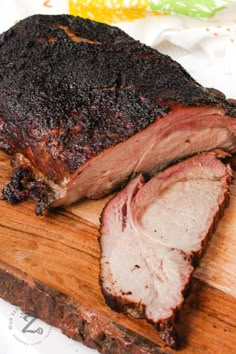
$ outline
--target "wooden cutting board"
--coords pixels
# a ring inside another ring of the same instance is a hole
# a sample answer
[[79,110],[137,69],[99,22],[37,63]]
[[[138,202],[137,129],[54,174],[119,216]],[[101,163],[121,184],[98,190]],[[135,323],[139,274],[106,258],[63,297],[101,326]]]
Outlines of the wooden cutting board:
[[[34,213],[34,204],[26,201],[20,205],[12,206],[3,201],[0,202],[0,297],[14,304],[21,306],[22,310],[62,329],[62,331],[71,337],[97,349],[103,353],[115,354],[122,353],[173,353],[174,351],[165,347],[153,327],[144,320],[132,320],[120,314],[113,312],[106,306],[98,283],[100,250],[97,238],[100,213],[108,198],[98,201],[85,201],[71,207],[50,212],[47,217],[36,217]],[[179,330],[184,341],[179,353],[214,353],[231,354],[236,353],[236,180],[234,180],[231,189],[231,201],[213,237],[199,268],[195,272],[192,291],[185,304],[180,316]],[[0,189],[9,179],[11,170],[8,157],[0,153]]]

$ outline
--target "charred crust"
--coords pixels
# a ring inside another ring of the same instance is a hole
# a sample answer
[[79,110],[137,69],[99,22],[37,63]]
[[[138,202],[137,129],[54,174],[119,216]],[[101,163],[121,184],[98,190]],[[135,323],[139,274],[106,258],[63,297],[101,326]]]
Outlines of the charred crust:
[[[62,179],[65,171],[72,172],[101,152],[129,138],[169,112],[173,104],[184,106],[222,106],[228,114],[236,115],[236,104],[225,100],[223,96],[215,90],[206,89],[197,83],[191,77],[180,65],[167,56],[134,40],[118,28],[68,15],[53,16],[47,15],[34,15],[20,22],[0,36],[0,76],[1,80],[0,101],[0,113],[6,127],[0,132],[5,137],[2,149],[9,152],[18,151],[24,154],[46,175],[56,182],[57,177]],[[34,155],[40,150],[45,159],[45,164]],[[73,36],[84,40],[77,42],[73,40]]]
[[[101,277],[100,279],[100,283],[106,304],[113,310],[119,313],[125,313],[128,317],[138,319],[145,319],[145,306],[140,304],[127,302],[121,297],[112,295],[103,287]],[[170,347],[174,349],[178,349],[181,345],[181,341],[178,335],[175,323],[177,321],[178,313],[179,309],[176,309],[171,318],[156,323],[149,319],[146,320],[153,325],[164,342]],[[186,291],[190,288],[190,286],[186,288]]]
[[[161,320],[157,323],[145,317],[145,305],[137,303],[132,303],[125,299],[124,297],[112,295],[103,285],[103,281],[100,275],[99,282],[104,298],[107,305],[113,310],[119,313],[125,313],[128,317],[138,319],[142,319],[146,318],[149,323],[153,325],[164,342],[170,347],[174,349],[179,349],[181,346],[181,339],[178,334],[176,327],[181,310],[181,306],[178,307],[172,310],[172,316],[165,320]],[[192,283],[192,275],[190,280],[183,290],[182,293],[184,297],[188,296],[190,292]]]
[[52,190],[46,182],[42,181],[33,181],[27,186],[29,190],[30,197],[34,200],[36,201],[36,205],[35,214],[38,215],[43,215],[46,210],[51,204],[54,198],[54,194]]
[[158,332],[160,336],[168,346],[174,349],[175,349],[179,348],[180,344],[180,340],[177,333],[175,326],[172,322],[168,321],[170,322],[165,321],[165,322],[159,324],[157,327]]
[[145,318],[145,306],[142,304],[135,303],[131,303],[127,300],[125,300],[123,295],[130,295],[129,293],[125,294],[122,294],[123,296],[117,296],[111,295],[107,289],[103,286],[103,282],[101,278],[101,276],[99,280],[99,281],[104,298],[107,306],[111,308],[113,310],[119,313],[123,313],[127,315],[128,317],[132,318],[141,319]]
[[28,199],[33,199],[36,203],[36,207],[35,211],[36,215],[42,215],[44,212],[50,205],[53,199],[54,195],[53,191],[45,181],[37,181],[31,168],[23,165],[19,167],[13,172],[10,183],[9,183],[3,187],[1,199],[6,201],[11,204],[16,204]]
[[3,188],[2,193],[1,200],[5,200],[11,204],[15,204],[20,202],[29,198],[29,191],[25,188],[23,183],[29,180],[32,180],[32,171],[27,167],[21,167],[14,172],[11,178],[11,181]]

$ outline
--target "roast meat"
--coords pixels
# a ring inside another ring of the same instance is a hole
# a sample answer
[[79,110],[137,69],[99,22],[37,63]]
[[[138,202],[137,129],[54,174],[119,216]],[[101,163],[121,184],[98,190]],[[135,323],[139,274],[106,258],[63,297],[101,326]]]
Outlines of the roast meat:
[[101,273],[100,277],[102,289],[107,303],[114,310],[125,313],[132,317],[145,318],[155,326],[168,345],[174,347],[178,346],[178,338],[175,328],[175,315],[183,303],[185,291],[188,287],[193,271],[200,257],[221,213],[226,205],[228,199],[231,174],[230,167],[219,160],[214,152],[210,152],[197,155],[166,169],[146,183],[141,175],[135,178],[105,206],[102,216],[102,221],[100,242],[102,254],[101,261]]
[[12,162],[13,172],[12,181],[3,189],[3,198],[12,203],[31,197],[37,201],[36,213],[40,214],[46,207],[70,204],[81,198],[100,198],[122,185],[132,176],[141,173],[148,177],[177,160],[194,154],[198,152],[221,148],[231,153],[236,152],[236,104],[225,99],[224,95],[215,90],[210,90],[202,87],[177,63],[167,56],[133,39],[118,28],[68,15],[36,15],[21,21],[0,36],[0,149],[13,156]]

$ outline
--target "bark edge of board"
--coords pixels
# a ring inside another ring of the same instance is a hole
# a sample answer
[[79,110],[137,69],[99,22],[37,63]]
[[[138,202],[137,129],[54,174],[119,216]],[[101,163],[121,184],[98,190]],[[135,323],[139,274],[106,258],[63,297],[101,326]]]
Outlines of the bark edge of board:
[[113,353],[120,354],[164,354],[169,352],[162,348],[155,343],[128,329],[116,323],[105,316],[92,309],[83,304],[68,298],[67,296],[57,290],[53,289],[34,278],[27,275],[23,272],[0,261],[0,297],[10,303],[20,307],[23,312],[36,317],[55,327],[60,328],[63,333],[69,337],[99,351],[100,353],[107,354]]

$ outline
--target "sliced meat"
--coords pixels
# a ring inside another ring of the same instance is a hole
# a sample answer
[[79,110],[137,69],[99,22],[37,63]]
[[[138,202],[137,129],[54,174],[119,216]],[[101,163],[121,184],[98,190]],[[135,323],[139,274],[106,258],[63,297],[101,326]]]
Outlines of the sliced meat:
[[0,36],[0,149],[14,156],[12,163],[14,171],[12,181],[3,191],[3,197],[11,203],[31,197],[38,201],[37,213],[47,207],[70,204],[81,198],[100,198],[126,182],[129,177],[141,173],[148,177],[177,160],[194,154],[198,152],[221,148],[231,153],[236,152],[236,104],[226,100],[222,94],[215,90],[203,88],[177,63],[167,56],[134,40],[117,28],[67,15],[54,16],[46,15],[35,15],[20,22]]
[[100,281],[107,304],[116,311],[125,313],[133,317],[140,318],[144,317],[154,325],[168,345],[175,347],[178,343],[178,338],[174,327],[176,311],[182,306],[185,291],[188,286],[195,266],[228,200],[231,171],[229,166],[221,162],[214,152],[200,154],[179,163],[161,172],[146,183],[141,175],[134,179],[106,205],[102,215],[102,219],[100,243],[102,252]]

